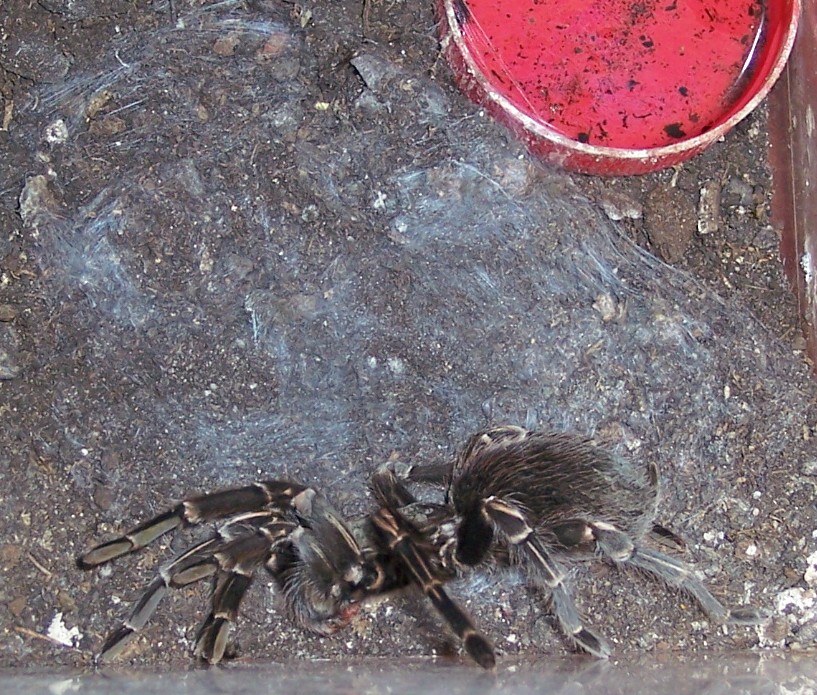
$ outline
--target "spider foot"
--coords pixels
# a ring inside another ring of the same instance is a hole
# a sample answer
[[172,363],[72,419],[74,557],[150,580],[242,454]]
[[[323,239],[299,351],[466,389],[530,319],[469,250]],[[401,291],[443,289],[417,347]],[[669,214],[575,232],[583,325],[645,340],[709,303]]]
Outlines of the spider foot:
[[769,621],[770,615],[767,611],[750,606],[743,606],[729,610],[728,615],[725,621],[727,624],[742,625],[758,625]]
[[579,649],[599,659],[608,659],[611,654],[611,649],[607,642],[601,637],[586,628],[581,628],[578,632],[571,635],[571,638]]
[[487,670],[494,670],[496,663],[496,659],[493,645],[481,634],[475,632],[464,637],[464,646],[467,652],[472,659],[483,668]]

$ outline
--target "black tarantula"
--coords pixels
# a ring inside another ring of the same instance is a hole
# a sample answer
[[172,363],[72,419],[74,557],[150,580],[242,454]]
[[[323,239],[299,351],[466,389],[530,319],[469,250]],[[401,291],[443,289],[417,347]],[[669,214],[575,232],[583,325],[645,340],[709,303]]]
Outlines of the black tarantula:
[[[613,563],[636,568],[693,597],[711,620],[720,623],[758,624],[765,619],[762,612],[750,606],[728,610],[708,590],[688,565],[644,544],[648,538],[680,545],[676,535],[654,522],[659,495],[659,479],[656,465],[634,465],[576,435],[536,432],[507,425],[475,434],[455,460],[446,465],[416,466],[404,464],[386,465],[376,472],[370,484],[379,508],[366,517],[347,521],[315,490],[296,483],[274,480],[186,499],[174,508],[85,553],[77,560],[80,568],[90,569],[142,548],[164,534],[183,525],[217,522],[217,534],[183,551],[159,571],[127,619],[105,641],[98,658],[110,660],[122,652],[129,638],[145,625],[166,591],[209,577],[213,579],[212,607],[196,638],[195,655],[214,664],[224,658],[230,627],[256,570],[262,565],[272,576],[290,617],[308,630],[328,636],[346,625],[366,598],[414,585],[421,589],[463,642],[467,653],[485,669],[495,666],[495,649],[460,606],[447,595],[442,584],[478,566],[522,567],[531,584],[549,595],[551,608],[563,632],[578,648],[603,659],[611,653],[606,641],[583,622],[565,583],[567,565],[601,557]],[[407,485],[424,482],[444,486],[444,503],[419,503]]]

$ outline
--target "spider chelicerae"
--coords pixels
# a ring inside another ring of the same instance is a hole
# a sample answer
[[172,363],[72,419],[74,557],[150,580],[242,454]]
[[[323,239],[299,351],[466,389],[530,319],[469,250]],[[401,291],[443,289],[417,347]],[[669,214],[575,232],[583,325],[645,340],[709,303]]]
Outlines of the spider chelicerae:
[[[571,564],[600,558],[647,573],[695,599],[709,619],[717,623],[756,624],[766,619],[762,611],[750,606],[728,609],[713,596],[689,565],[646,544],[650,540],[682,546],[680,539],[655,521],[659,492],[659,474],[655,464],[636,465],[578,435],[536,432],[506,425],[474,434],[453,462],[443,465],[390,464],[379,468],[370,482],[377,508],[362,519],[345,520],[318,491],[293,482],[274,480],[188,498],[173,508],[78,557],[78,565],[87,570],[138,550],[180,526],[215,522],[215,534],[181,553],[161,568],[125,621],[107,638],[97,658],[108,661],[122,653],[130,638],[145,626],[166,591],[210,577],[213,583],[211,610],[195,637],[195,655],[213,664],[221,661],[227,651],[229,631],[256,570],[262,567],[272,576],[288,615],[307,630],[327,636],[346,626],[365,599],[413,586],[419,587],[462,641],[468,654],[483,668],[495,667],[495,649],[466,613],[446,592],[443,584],[474,569],[490,567],[521,567],[530,584],[548,595],[550,608],[564,634],[577,648],[602,659],[611,653],[606,641],[583,622],[564,579]],[[444,502],[418,502],[410,487],[423,482],[444,488]]]

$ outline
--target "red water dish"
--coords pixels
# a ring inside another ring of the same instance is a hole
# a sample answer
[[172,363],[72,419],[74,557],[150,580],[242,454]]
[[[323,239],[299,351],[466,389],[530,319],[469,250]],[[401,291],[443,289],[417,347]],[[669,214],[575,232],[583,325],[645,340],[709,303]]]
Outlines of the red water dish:
[[463,90],[509,126],[547,161],[577,171],[595,174],[636,174],[683,162],[722,136],[761,101],[783,69],[795,35],[801,0],[593,0],[442,0],[443,47]]

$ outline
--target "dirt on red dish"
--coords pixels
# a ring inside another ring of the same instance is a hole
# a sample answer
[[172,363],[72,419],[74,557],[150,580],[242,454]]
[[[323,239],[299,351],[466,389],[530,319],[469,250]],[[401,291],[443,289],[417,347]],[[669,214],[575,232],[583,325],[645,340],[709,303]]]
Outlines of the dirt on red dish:
[[[639,152],[650,159],[646,169],[630,162],[625,171],[605,170],[590,163],[590,173],[631,173],[676,163],[698,152],[745,116],[770,88],[782,68],[794,34],[799,7],[796,1],[722,0],[718,2],[663,0],[619,0],[546,2],[542,0],[457,0],[447,15],[456,47],[452,62],[464,89],[479,101],[491,102],[492,110],[515,129],[526,128],[525,140],[548,139],[565,148],[574,143],[578,151],[590,153],[590,149]],[[572,168],[570,157],[563,163],[570,168],[587,169],[582,163]],[[480,88],[470,86],[469,78],[474,77]]]
[[589,3],[584,0],[554,3],[525,0],[509,11],[507,2],[469,2],[470,16],[464,28],[484,69],[496,77],[497,88],[529,115],[542,120],[572,139],[601,145],[638,148],[661,146],[707,131],[735,99],[740,84],[751,78],[753,58],[763,34],[764,20],[762,3],[743,0],[722,0],[718,4],[699,2],[634,2],[623,0]]

